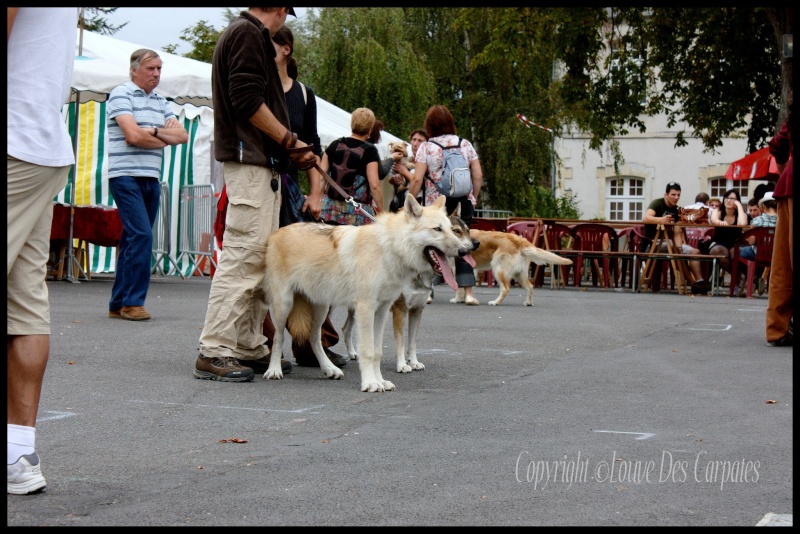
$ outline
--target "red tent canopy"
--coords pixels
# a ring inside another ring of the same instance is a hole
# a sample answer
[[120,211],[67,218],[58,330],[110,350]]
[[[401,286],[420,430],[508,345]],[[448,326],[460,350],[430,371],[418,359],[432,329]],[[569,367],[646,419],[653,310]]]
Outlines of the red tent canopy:
[[735,180],[746,180],[750,179],[759,180],[768,180],[777,181],[779,177],[775,160],[769,151],[769,147],[765,147],[755,152],[750,154],[743,158],[732,163],[726,173],[724,178]]

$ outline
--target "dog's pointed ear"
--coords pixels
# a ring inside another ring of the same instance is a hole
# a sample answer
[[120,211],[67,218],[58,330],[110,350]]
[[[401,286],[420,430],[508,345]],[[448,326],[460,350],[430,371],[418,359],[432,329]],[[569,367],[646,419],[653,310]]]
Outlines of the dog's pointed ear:
[[446,197],[444,195],[440,195],[434,202],[432,206],[446,211],[445,205],[446,201]]
[[450,215],[453,216],[460,218],[461,210],[461,203],[458,203],[453,211]]
[[407,193],[405,197],[404,208],[404,213],[409,217],[420,218],[422,214],[422,207],[413,195]]

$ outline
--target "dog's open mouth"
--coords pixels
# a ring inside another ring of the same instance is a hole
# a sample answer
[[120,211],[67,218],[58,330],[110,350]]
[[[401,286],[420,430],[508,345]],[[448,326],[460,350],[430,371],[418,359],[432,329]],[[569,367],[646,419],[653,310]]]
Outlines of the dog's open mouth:
[[446,283],[456,291],[458,288],[455,278],[447,258],[443,252],[433,247],[429,246],[424,249],[425,256],[428,261],[436,273],[442,276]]

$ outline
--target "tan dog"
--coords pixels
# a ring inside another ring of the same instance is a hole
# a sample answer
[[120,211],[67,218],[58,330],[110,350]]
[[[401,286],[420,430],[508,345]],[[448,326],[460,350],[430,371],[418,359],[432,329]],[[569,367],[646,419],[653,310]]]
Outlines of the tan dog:
[[449,266],[448,257],[463,256],[470,252],[460,236],[455,233],[442,196],[429,206],[422,206],[411,196],[407,195],[402,212],[378,214],[374,223],[361,226],[333,226],[320,223],[295,223],[281,228],[272,234],[267,242],[266,273],[262,295],[253,296],[258,305],[269,304],[275,329],[270,365],[264,375],[265,379],[282,379],[281,360],[285,328],[290,312],[294,315],[292,333],[300,339],[306,334],[323,372],[328,378],[341,379],[344,373],[330,361],[321,344],[321,327],[331,307],[346,307],[357,332],[357,354],[361,376],[361,392],[381,392],[395,390],[394,384],[383,378],[380,370],[385,322],[391,306],[416,279],[430,280],[438,273],[452,288],[457,289],[455,278]]
[[[528,277],[531,262],[540,265],[550,264],[561,265],[572,265],[572,260],[557,255],[551,252],[536,247],[526,239],[518,235],[507,232],[471,230],[469,235],[480,242],[479,247],[470,254],[476,263],[475,269],[481,271],[491,269],[494,277],[501,289],[500,295],[493,301],[487,303],[492,306],[496,306],[503,301],[509,292],[511,279],[516,280],[520,287],[527,288],[527,298],[523,305],[533,306],[533,286]],[[455,300],[463,302],[464,298],[464,289],[459,289]]]

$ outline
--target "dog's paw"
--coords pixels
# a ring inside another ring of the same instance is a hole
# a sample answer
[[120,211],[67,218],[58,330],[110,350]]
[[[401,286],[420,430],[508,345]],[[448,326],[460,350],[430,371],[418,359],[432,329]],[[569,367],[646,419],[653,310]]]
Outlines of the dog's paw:
[[349,353],[349,358],[352,360],[357,360],[358,358],[358,356],[356,352],[352,352],[354,353]]
[[489,301],[488,304],[488,305],[493,306],[497,306],[499,303],[498,299],[493,301]]
[[387,380],[382,380],[383,388],[384,391],[392,391],[396,389],[395,385],[391,382]]
[[362,383],[361,388],[361,392],[384,392],[384,384],[377,382],[368,382],[366,383]]
[[283,374],[281,370],[279,369],[276,371],[272,371],[268,369],[264,374],[263,377],[265,379],[273,379],[278,380],[283,379]]
[[533,306],[533,303],[531,301],[527,301],[527,299],[524,303],[525,306]]
[[457,298],[459,297],[455,297],[449,300],[451,301],[449,302],[454,303],[462,303],[466,302],[462,299]]
[[321,368],[324,373],[326,377],[334,380],[338,380],[342,379],[344,375],[343,371],[334,365],[331,365],[328,367]]
[[409,367],[414,370],[424,370],[425,366],[421,363],[417,361],[410,361],[410,360],[407,362]]
[[412,367],[407,364],[403,363],[405,364],[398,364],[396,369],[398,373],[408,373],[412,372]]

